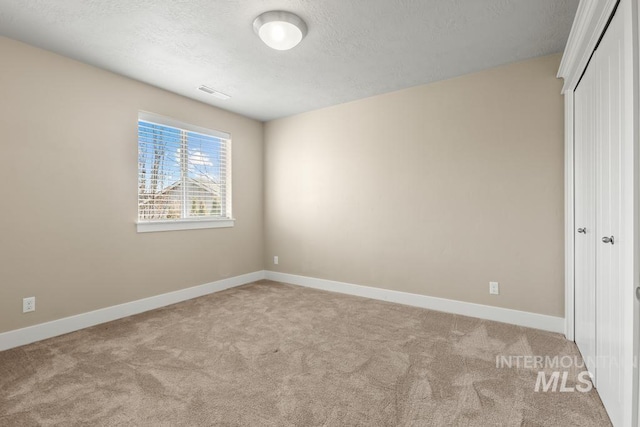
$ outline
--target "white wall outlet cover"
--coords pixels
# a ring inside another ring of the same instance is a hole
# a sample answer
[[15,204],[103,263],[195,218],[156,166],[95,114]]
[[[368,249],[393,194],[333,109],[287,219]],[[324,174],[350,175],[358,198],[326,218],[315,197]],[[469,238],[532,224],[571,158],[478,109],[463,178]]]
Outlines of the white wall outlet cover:
[[489,283],[490,287],[490,294],[495,295],[499,295],[499,283],[497,282],[491,282]]
[[35,297],[26,297],[28,298],[23,298],[23,313],[35,311]]
[[273,263],[274,261],[274,265],[278,265],[279,263],[279,258],[278,256],[274,256],[273,261],[274,259]]

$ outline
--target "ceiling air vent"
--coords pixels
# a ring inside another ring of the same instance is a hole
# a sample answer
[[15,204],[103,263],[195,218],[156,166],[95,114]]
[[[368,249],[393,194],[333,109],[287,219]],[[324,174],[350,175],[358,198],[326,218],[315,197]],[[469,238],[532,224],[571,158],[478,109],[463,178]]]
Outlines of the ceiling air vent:
[[223,100],[226,100],[231,98],[230,96],[225,94],[205,85],[201,85],[198,89],[201,91],[206,93]]

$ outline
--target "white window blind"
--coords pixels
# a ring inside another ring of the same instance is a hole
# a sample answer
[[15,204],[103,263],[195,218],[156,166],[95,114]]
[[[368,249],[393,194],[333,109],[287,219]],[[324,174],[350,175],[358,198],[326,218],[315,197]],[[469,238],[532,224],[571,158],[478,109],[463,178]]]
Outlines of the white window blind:
[[[138,123],[138,225],[148,223],[231,220],[230,162],[230,136],[225,133],[198,127],[148,113],[140,113]],[[160,231],[159,229],[141,231]],[[187,228],[204,228],[202,227],[183,227]]]

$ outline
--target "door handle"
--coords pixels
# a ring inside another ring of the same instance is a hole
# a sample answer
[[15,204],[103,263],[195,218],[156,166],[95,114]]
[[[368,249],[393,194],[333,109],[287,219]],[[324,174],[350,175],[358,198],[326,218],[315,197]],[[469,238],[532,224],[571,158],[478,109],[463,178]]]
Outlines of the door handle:
[[586,234],[586,228],[578,228],[577,231],[579,233]]
[[611,243],[613,246],[614,242],[614,236],[608,237],[606,236],[602,238],[602,242],[606,244]]

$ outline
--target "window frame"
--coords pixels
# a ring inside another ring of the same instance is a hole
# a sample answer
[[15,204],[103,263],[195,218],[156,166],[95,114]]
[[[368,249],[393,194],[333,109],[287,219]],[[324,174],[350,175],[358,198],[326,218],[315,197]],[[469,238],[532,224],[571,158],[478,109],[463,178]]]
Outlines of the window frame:
[[[232,214],[232,175],[231,170],[232,150],[232,139],[230,133],[206,128],[183,122],[175,119],[144,111],[138,111],[137,132],[139,132],[139,125],[140,121],[176,128],[183,131],[202,134],[225,140],[226,144],[226,154],[225,199],[223,203],[226,213],[224,217],[199,217],[154,220],[141,220],[139,208],[139,184],[137,195],[137,218],[136,222],[137,232],[153,232],[218,228],[227,228],[234,227],[235,220]],[[138,154],[140,149],[140,141],[138,136],[137,139]],[[140,170],[138,164],[137,175],[139,181]]]

